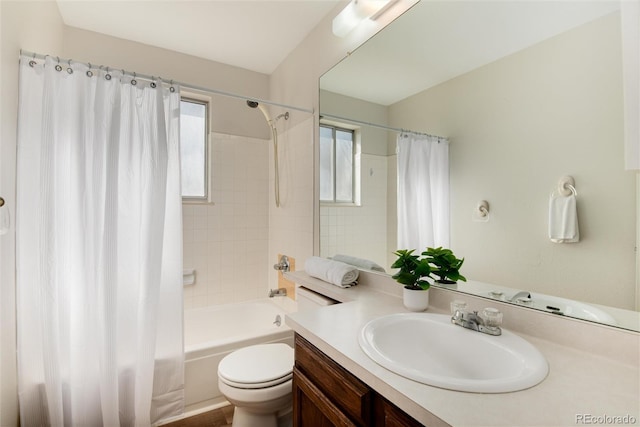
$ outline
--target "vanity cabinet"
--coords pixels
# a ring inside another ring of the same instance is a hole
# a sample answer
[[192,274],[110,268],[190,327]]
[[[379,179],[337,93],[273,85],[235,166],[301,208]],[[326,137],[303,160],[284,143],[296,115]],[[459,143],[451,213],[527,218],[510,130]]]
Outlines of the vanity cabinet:
[[295,342],[295,363],[293,375],[293,427],[367,426],[409,427],[422,425],[385,399],[296,333]]

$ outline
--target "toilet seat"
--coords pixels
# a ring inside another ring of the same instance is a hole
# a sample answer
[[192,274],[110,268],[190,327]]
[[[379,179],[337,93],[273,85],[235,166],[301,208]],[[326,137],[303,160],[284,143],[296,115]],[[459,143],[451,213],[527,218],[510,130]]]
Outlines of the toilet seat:
[[294,362],[294,350],[284,343],[272,343],[270,344],[260,344],[239,349],[224,357],[218,365],[218,376],[221,381],[231,387],[246,389],[261,389],[275,386],[291,380]]

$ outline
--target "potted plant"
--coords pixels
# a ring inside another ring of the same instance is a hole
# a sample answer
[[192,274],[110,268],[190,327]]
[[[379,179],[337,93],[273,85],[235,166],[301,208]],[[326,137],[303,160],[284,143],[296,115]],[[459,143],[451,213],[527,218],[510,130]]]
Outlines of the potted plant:
[[412,253],[416,250],[398,250],[393,254],[398,257],[391,267],[400,269],[391,277],[404,286],[403,293],[403,303],[410,311],[424,311],[428,308],[429,298],[428,290],[431,285],[427,280],[431,272],[431,267],[427,259],[421,257]]
[[440,247],[436,248],[432,248],[428,247],[426,251],[422,252],[425,260],[430,264],[432,277],[435,283],[447,285],[454,284],[459,280],[462,281],[466,281],[466,278],[460,274],[460,269],[465,259],[458,259],[451,250]]

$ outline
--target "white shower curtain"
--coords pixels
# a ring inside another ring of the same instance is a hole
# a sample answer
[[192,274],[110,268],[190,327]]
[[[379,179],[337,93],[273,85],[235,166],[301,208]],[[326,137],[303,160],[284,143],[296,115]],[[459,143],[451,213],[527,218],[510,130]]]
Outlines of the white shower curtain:
[[179,159],[179,91],[170,91],[166,85],[139,81],[136,86],[119,71],[92,70],[81,64],[61,63],[48,57],[45,64],[29,65],[31,58],[20,58],[17,194],[17,282],[18,382],[21,426],[148,426],[154,421],[183,411],[182,264],[182,228]]
[[398,179],[397,188],[398,240],[398,249],[417,249],[418,253],[429,247],[449,247],[449,145],[446,139],[423,135],[403,133],[397,136],[397,171]]

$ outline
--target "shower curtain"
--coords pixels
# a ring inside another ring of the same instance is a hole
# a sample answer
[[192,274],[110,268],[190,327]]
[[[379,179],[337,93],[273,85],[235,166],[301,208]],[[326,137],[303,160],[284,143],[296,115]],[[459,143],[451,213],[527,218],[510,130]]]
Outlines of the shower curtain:
[[18,385],[21,426],[147,426],[159,419],[180,413],[183,409],[182,266],[182,231],[179,156],[179,91],[157,82],[134,82],[119,71],[91,70],[83,64],[62,63],[48,56],[43,65],[23,56],[20,60],[17,192],[17,273]]
[[447,139],[424,135],[402,133],[397,136],[397,173],[398,177],[397,190],[398,238],[398,249],[417,249],[418,253],[429,247],[449,247],[449,145]]

